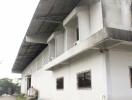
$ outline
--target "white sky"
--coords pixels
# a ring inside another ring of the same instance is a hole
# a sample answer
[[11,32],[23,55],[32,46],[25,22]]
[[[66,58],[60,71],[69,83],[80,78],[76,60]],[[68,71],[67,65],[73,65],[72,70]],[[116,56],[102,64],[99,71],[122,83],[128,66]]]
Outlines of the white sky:
[[20,75],[16,75],[11,73],[11,69],[15,60],[16,57],[22,41],[25,34],[29,25],[36,8],[38,4],[39,0],[0,0],[0,78],[9,77],[9,78],[13,78],[20,77]]

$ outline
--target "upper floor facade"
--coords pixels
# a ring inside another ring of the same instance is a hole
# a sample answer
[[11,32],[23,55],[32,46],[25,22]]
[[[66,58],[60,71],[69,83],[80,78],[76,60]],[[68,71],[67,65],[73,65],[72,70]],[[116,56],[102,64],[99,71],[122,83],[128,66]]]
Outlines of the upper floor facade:
[[[79,54],[88,50],[98,49],[102,51],[106,49],[108,49],[121,43],[126,44],[132,41],[131,33],[132,27],[132,17],[131,6],[132,8],[131,0],[80,0],[77,4],[66,16],[62,21],[49,20],[48,18],[48,23],[53,23],[51,24],[57,23],[57,27],[50,34],[46,33],[40,35],[38,34],[33,35],[31,34],[26,34],[25,39],[26,42],[43,44],[47,44],[46,48],[31,62],[30,63],[27,67],[30,67],[33,63],[34,67],[38,65],[40,67],[35,67],[35,69],[38,69],[44,66],[45,70],[53,70],[57,66],[68,63],[69,60]],[[46,28],[50,30],[50,26]]]

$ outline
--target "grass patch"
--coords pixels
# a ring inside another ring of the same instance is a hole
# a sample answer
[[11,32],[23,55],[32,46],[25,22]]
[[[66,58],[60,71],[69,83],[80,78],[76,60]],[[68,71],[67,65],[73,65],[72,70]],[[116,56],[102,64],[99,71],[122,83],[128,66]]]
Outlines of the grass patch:
[[25,98],[24,95],[20,95],[16,97],[16,100],[26,100],[26,96]]

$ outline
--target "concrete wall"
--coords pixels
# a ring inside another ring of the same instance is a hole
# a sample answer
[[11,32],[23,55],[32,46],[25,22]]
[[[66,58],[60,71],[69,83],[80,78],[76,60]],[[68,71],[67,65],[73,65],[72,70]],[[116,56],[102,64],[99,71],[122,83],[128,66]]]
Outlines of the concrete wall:
[[[48,48],[47,48],[28,66],[27,67],[23,72],[22,79],[22,93],[26,93],[27,92],[26,87],[27,83],[25,82],[27,81],[25,76],[31,74],[32,78],[32,84],[35,88],[39,90],[40,94],[40,98],[42,98],[48,100],[68,100],[66,99],[73,100],[79,100],[84,99],[82,100],[87,100],[87,98],[94,100],[101,100],[107,98],[106,76],[105,63],[105,59],[103,54],[97,53],[93,55],[88,55],[90,54],[85,53],[82,55],[80,55],[78,59],[74,59],[69,65],[62,66],[65,67],[54,71],[53,78],[51,72],[48,72],[43,69],[41,69],[48,61]],[[94,33],[98,32],[99,30],[103,28],[102,11],[102,9],[101,2],[97,2],[89,7],[88,4],[87,0],[83,0],[80,4],[79,6],[87,6],[88,9],[84,11],[82,10],[81,9],[79,13],[78,11],[78,16],[75,22],[70,22],[70,23],[74,24],[74,28],[78,27],[78,23],[80,28],[79,32],[80,40],[82,41],[86,39],[91,35]],[[92,89],[85,89],[81,90],[77,88],[77,84],[76,77],[77,73],[86,70],[91,70],[92,72]],[[66,47],[65,51],[66,50],[67,50],[74,45],[74,42],[76,42],[76,36],[73,34],[74,37],[71,36],[72,31],[74,34],[73,29],[71,30],[65,30],[71,35],[64,38],[68,38],[66,43],[64,43]],[[57,91],[56,88],[56,78],[63,75],[64,77],[64,87],[65,87],[63,91]],[[80,21],[78,22],[76,22],[76,21]],[[52,88],[53,85],[53,90]]]
[[27,92],[27,81],[25,76],[23,75],[22,74],[21,86],[21,93],[22,93],[26,94]]
[[[110,50],[106,57],[105,53],[88,53],[84,53],[75,58],[71,60],[69,64],[61,66],[63,68],[59,68],[53,71],[53,73],[48,71],[46,71],[42,68],[32,73],[32,84],[35,88],[39,90],[40,94],[39,95],[40,99],[53,100],[88,100],[86,99],[95,100],[132,100],[132,89],[130,85],[129,67],[132,66],[132,60],[131,62],[132,54],[130,51],[113,50]],[[77,73],[81,72],[87,70],[91,70],[92,74],[92,88],[90,89],[78,89],[77,86],[77,82],[76,77]],[[64,89],[62,90],[57,90],[56,87],[56,80],[58,77],[62,77],[63,75],[64,79]],[[29,68],[27,71],[26,69],[24,74],[23,72],[22,85],[22,93],[26,93],[26,80],[25,75],[27,75],[30,70]],[[108,98],[110,99],[107,99],[107,92],[108,94]],[[106,68],[106,64],[107,65],[107,69]],[[107,64],[106,63],[105,61],[107,61]],[[107,71],[107,73],[106,74],[106,69]],[[107,59],[104,58],[107,57]]]
[[38,70],[40,71],[36,71],[36,72],[32,74],[32,87],[33,85],[35,89],[36,88],[39,92],[39,99],[42,100],[40,99],[45,100],[52,100],[53,98],[52,99],[53,89],[53,81],[52,77],[53,79],[52,72],[50,71],[46,71],[43,69]]
[[102,3],[101,2],[98,2],[94,3],[92,6],[91,4],[90,11],[90,30],[91,34],[93,34],[97,32],[103,28],[103,21],[102,8]]
[[[73,60],[71,60],[71,63],[67,65],[63,66],[61,66],[63,67],[53,71],[53,75],[54,79],[52,80],[54,81],[53,88],[54,88],[53,95],[53,99],[51,100],[106,100],[107,96],[106,76],[105,58],[104,54],[99,53],[91,54],[89,54],[88,52],[78,56],[80,57]],[[77,73],[84,71],[88,71],[86,70],[91,70],[92,76],[92,88],[82,89],[78,89],[77,86],[77,79],[76,77]],[[57,90],[56,87],[56,79],[60,77],[64,77],[64,89],[62,90]]]
[[[57,69],[52,72],[48,71],[45,71],[44,67],[32,73],[32,86],[39,90],[39,97],[40,99],[49,100],[85,100],[89,99],[94,100],[105,100],[106,97],[107,99],[107,93],[106,74],[106,70],[105,55],[101,53],[93,53],[86,52],[71,60],[69,64],[61,66],[62,68]],[[77,82],[76,77],[77,73],[84,71],[88,71],[86,70],[91,70],[92,76],[92,88],[88,89],[78,89],[77,86]],[[56,90],[56,78],[61,77],[63,76],[64,78],[64,90]],[[25,70],[25,73],[23,73],[22,84],[22,93],[26,93],[26,79],[25,75],[27,75],[30,70],[29,68],[29,70]]]
[[132,89],[130,83],[130,77],[129,70],[129,66],[132,66],[132,55],[131,51],[127,52],[129,51],[113,50],[115,51],[110,51],[109,55],[110,53],[109,60],[110,60],[109,65],[108,79],[109,81],[109,100],[132,100]]
[[[33,60],[29,66],[23,71],[22,76],[22,93],[26,93],[27,83],[26,77],[27,75],[31,75],[32,80],[32,84],[35,88],[39,90],[40,94],[39,93],[40,98],[48,100],[89,100],[87,99],[94,100],[107,100],[107,92],[108,92],[109,99],[108,100],[131,100],[132,98],[132,89],[130,88],[129,71],[129,66],[132,66],[132,60],[131,62],[132,55],[130,52],[122,51],[111,51],[106,55],[102,53],[96,52],[90,54],[85,52],[77,57],[76,57],[69,62],[69,64],[61,66],[62,68],[57,69],[52,72],[45,71],[42,67],[44,67],[44,65],[48,63],[48,48],[46,48],[40,55]],[[78,18],[77,18],[79,22],[77,22],[80,29],[79,34],[81,41],[86,39],[91,35],[97,32],[101,29],[103,28],[103,21],[106,27],[110,27],[128,30],[131,28],[130,22],[128,21],[131,21],[129,9],[129,6],[123,6],[129,4],[125,2],[120,3],[122,2],[119,0],[110,0],[110,3],[106,2],[109,0],[102,0],[103,2],[97,1],[99,2],[92,3],[89,7],[87,0],[83,0],[78,7],[81,6],[87,6],[88,9],[84,11],[80,10],[78,13]],[[91,70],[92,74],[92,88],[90,89],[78,89],[77,86],[77,82],[76,77],[77,73],[81,72],[87,70]],[[67,50],[72,47],[75,39],[71,36],[73,31],[70,26],[70,28],[66,32],[68,36],[65,36],[66,40],[65,46]],[[64,90],[56,90],[56,78],[60,77],[64,76]],[[59,54],[56,54],[59,56],[62,52],[59,51]],[[114,2],[113,6],[110,4]],[[59,50],[58,46],[57,44],[57,50]],[[128,13],[124,13],[125,10]],[[103,5],[103,9],[102,8],[102,3]],[[103,15],[102,16],[102,11],[103,11]],[[107,59],[104,58],[107,57]]]
[[[82,0],[78,5],[66,18],[63,23],[66,30],[67,34],[69,33],[69,35],[69,37],[73,37],[75,36],[70,36],[71,35],[70,33],[73,33],[74,32],[74,28],[75,28],[76,24],[79,24],[77,25],[79,29],[79,41],[82,41],[88,38],[92,35],[97,32],[103,28],[103,20],[102,5],[101,1],[97,0],[95,1],[97,2],[94,2],[95,0],[92,1],[93,3],[90,4],[89,0]],[[66,42],[68,42],[67,45],[72,45],[70,44],[72,40],[76,40],[77,39],[72,38],[74,39],[70,40],[70,43],[69,42],[69,40]],[[76,19],[76,20],[78,22],[72,21]],[[74,43],[76,41],[73,41],[73,42]],[[74,27],[70,27],[73,26],[74,26]],[[68,36],[66,37],[68,38]],[[69,46],[71,47],[73,46]]]
[[77,37],[76,30],[78,26],[78,20],[75,18],[73,19],[69,22],[67,26],[65,26],[65,31],[64,35],[65,43],[65,51],[66,51],[74,46],[74,44],[77,40]]
[[36,72],[42,68],[42,66],[43,66],[48,63],[48,48],[45,49],[36,57],[37,58],[33,60],[29,65],[30,66],[26,66],[28,67],[22,72],[22,79],[21,92],[23,93],[27,93],[27,82],[26,77],[27,75],[31,75],[35,72]]
[[55,53],[56,57],[57,57],[61,55],[64,51],[64,32],[62,31],[58,31],[60,32],[55,32],[55,43],[56,43],[55,47],[56,55]]
[[106,27],[110,27],[119,29],[130,30],[132,29],[132,23],[131,25],[132,19],[131,20],[132,16],[131,18],[132,15],[131,11],[131,7],[132,1],[130,0],[102,0],[103,8],[103,17],[105,24]]
[[[52,98],[53,92],[53,81],[52,77],[53,79],[52,72],[50,71],[46,71],[42,68],[37,71],[31,74],[31,86],[32,86],[39,91],[39,99],[49,100],[53,100],[50,98]],[[21,88],[21,92],[26,94],[27,92],[27,80],[24,74],[22,78]]]

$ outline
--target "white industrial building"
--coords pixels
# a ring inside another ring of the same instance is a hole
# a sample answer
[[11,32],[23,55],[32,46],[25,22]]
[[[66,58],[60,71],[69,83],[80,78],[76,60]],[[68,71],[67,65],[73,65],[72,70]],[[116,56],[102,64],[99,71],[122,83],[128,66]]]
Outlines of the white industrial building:
[[21,93],[27,93],[27,89],[32,86],[36,88],[39,92],[39,99],[42,100],[132,100],[132,1],[130,0],[40,0],[39,4],[36,10],[21,46],[13,67],[12,71],[18,73],[22,73]]

